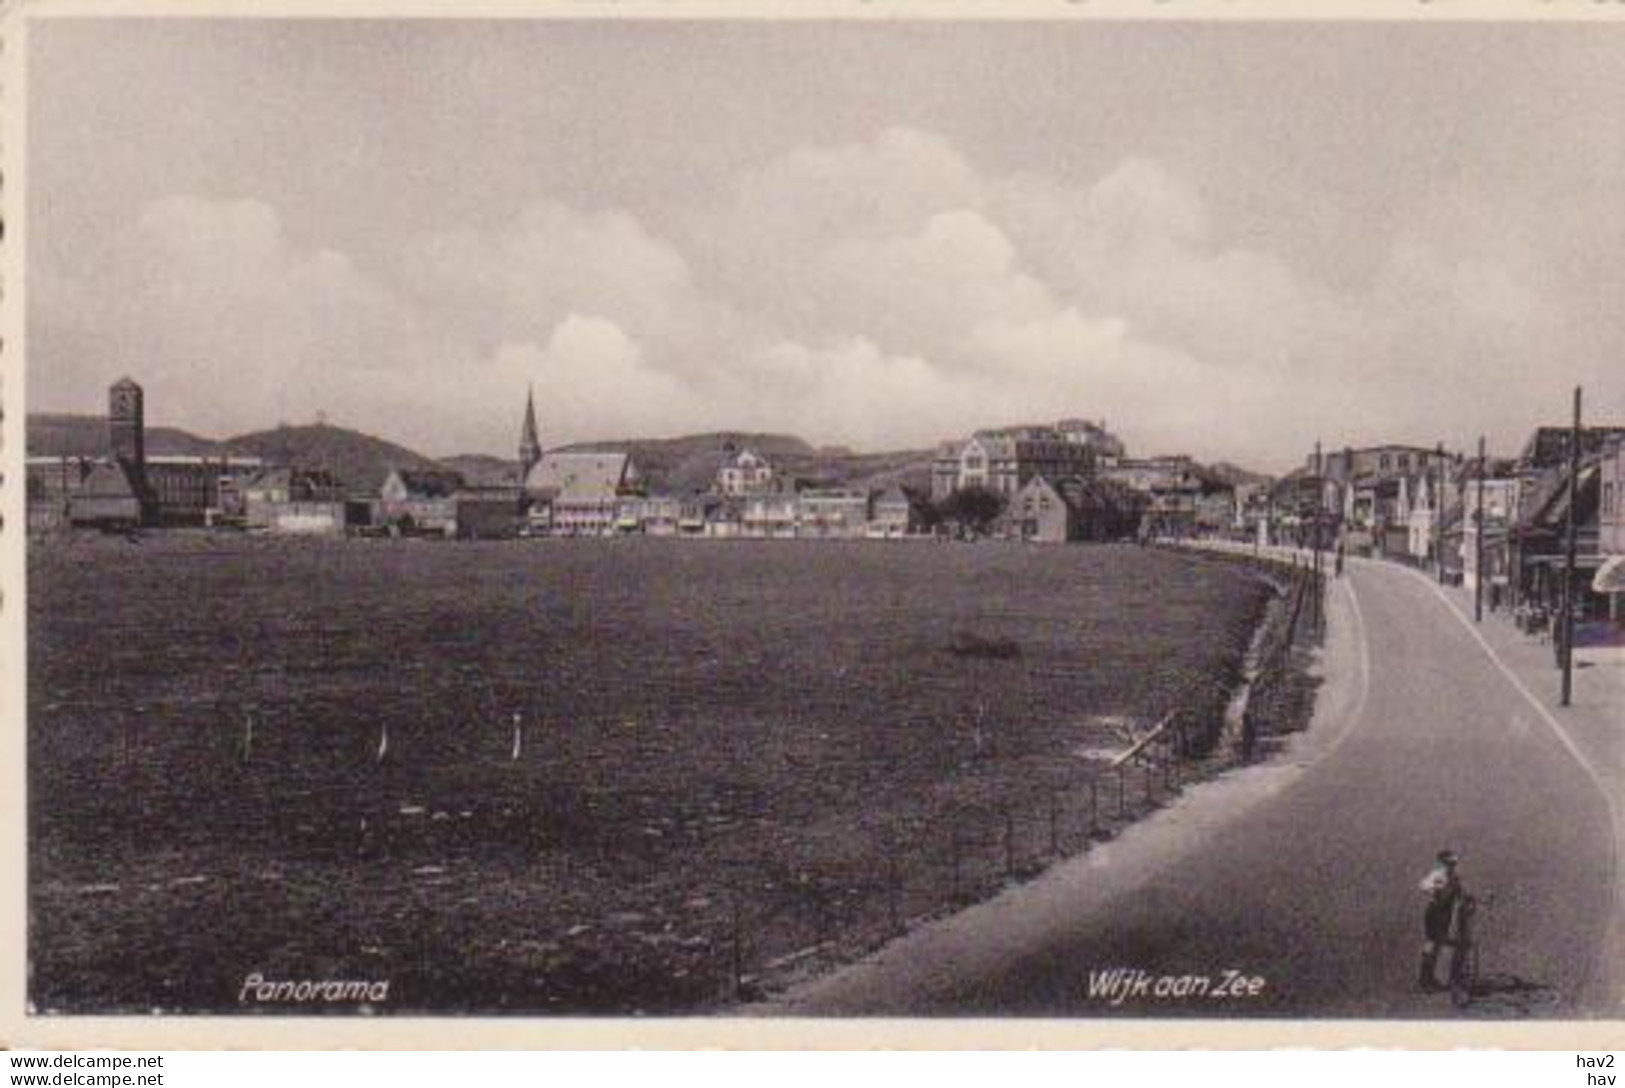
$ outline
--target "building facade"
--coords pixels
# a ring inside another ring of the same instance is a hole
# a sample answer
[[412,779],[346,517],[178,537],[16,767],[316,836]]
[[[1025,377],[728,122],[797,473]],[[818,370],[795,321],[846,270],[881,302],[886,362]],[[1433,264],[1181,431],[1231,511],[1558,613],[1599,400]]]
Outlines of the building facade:
[[1593,578],[1592,590],[1607,597],[1609,618],[1616,629],[1625,628],[1625,438],[1614,438],[1604,449],[1599,470],[1601,494],[1599,516],[1599,549],[1603,562]]
[[969,440],[944,442],[934,453],[931,474],[931,496],[934,501],[942,500],[958,490],[981,487],[1010,499],[1037,475],[1052,478],[1092,475],[1098,464],[1120,460],[1123,452],[1122,444],[1101,426],[1083,421],[1065,421],[1053,426],[1027,426],[977,431]]
[[744,496],[739,505],[739,534],[748,537],[762,539],[788,539],[796,537],[800,509],[797,495],[791,490]]
[[395,469],[390,471],[379,491],[379,521],[393,532],[409,535],[453,536],[457,533],[457,495],[467,485],[461,474],[447,470],[409,470]]
[[866,535],[870,517],[870,496],[866,490],[837,488],[821,489],[804,490],[797,496],[795,533],[798,537],[818,539],[858,539]]
[[545,453],[526,477],[524,491],[534,513],[532,524],[545,521],[548,531],[558,535],[583,536],[605,536],[622,531],[621,500],[642,495],[640,475],[630,455],[616,451],[556,451]]
[[1138,531],[1151,501],[1148,495],[1107,480],[1097,478],[1069,477],[1053,481],[1043,476],[1032,479],[1014,498],[996,524],[995,531],[999,536],[1041,543],[1058,543],[1123,539]]
[[919,535],[927,529],[928,504],[923,497],[900,485],[893,485],[872,496],[870,519],[866,532],[867,536],[874,539],[899,539]]
[[738,451],[724,461],[717,474],[716,481],[716,492],[726,496],[738,496],[763,493],[773,489],[776,481],[776,472],[768,460],[747,447]]

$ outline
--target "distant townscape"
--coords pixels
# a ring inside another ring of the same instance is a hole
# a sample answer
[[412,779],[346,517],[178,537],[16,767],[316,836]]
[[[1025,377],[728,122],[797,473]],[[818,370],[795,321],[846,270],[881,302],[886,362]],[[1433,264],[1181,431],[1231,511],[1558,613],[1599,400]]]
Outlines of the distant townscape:
[[1513,606],[1538,626],[1562,598],[1561,557],[1572,489],[1578,523],[1576,572],[1582,613],[1610,610],[1609,595],[1593,591],[1594,572],[1625,551],[1625,425],[1583,428],[1578,475],[1571,490],[1570,429],[1556,426],[1535,429],[1516,456],[1484,457],[1402,444],[1348,447],[1308,455],[1304,465],[1276,479],[1179,455],[1133,458],[1104,422],[1081,419],[979,430],[924,454],[866,459],[842,451],[822,460],[776,436],[715,436],[654,473],[639,464],[638,442],[546,450],[531,397],[526,400],[515,462],[464,457],[446,465],[368,438],[373,471],[337,471],[318,443],[261,443],[266,452],[149,453],[143,388],[127,377],[109,388],[104,452],[31,449],[27,464],[28,527],[35,535],[85,529],[119,532],[188,527],[273,534],[378,535],[471,539],[632,535],[772,539],[1003,539],[1051,543],[1158,538],[1218,537],[1260,543],[1309,543],[1430,566],[1444,579],[1474,587],[1482,573],[1492,607]]

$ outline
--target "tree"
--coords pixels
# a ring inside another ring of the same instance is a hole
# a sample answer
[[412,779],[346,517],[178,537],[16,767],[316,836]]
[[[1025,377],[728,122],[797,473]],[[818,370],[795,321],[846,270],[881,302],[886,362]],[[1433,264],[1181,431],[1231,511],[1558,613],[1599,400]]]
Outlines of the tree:
[[1003,511],[1006,505],[1005,498],[998,493],[980,486],[970,486],[953,491],[937,505],[937,514],[943,522],[954,524],[976,533],[985,534]]

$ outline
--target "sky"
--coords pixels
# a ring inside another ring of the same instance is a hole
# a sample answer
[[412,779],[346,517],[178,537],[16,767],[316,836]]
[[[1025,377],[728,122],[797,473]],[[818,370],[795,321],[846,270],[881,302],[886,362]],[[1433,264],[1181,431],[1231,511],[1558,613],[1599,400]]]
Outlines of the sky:
[[985,426],[1073,417],[1103,420],[1138,454],[1179,452],[1276,471],[1301,462],[1312,447],[1392,441],[1514,451],[1534,425],[1566,422],[1573,385],[1584,384],[1590,418],[1625,423],[1625,24],[730,22],[36,19],[28,27],[27,391],[32,410],[102,412],[108,383],[127,373],[146,386],[148,419],[215,436],[325,418],[437,455],[514,452],[527,388],[534,388],[544,444],[720,429],[781,431],[865,451],[921,447]]

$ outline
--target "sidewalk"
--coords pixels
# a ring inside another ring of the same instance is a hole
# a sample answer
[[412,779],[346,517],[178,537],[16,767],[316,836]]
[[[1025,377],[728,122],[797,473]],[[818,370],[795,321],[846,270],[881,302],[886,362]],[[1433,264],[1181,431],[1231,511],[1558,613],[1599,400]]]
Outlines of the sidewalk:
[[1510,610],[1491,611],[1486,601],[1482,623],[1473,624],[1473,593],[1465,588],[1439,585],[1426,571],[1415,574],[1443,596],[1466,622],[1474,627],[1497,658],[1560,723],[1568,728],[1585,755],[1600,770],[1610,772],[1616,793],[1625,795],[1625,655],[1614,649],[1578,649],[1575,654],[1571,706],[1559,706],[1561,677],[1552,642],[1520,631],[1513,624]]
[[[1353,557],[1345,562],[1408,572],[1416,578],[1419,590],[1424,584],[1444,598],[1479,635],[1497,660],[1571,733],[1584,754],[1599,770],[1608,772],[1616,795],[1625,796],[1625,653],[1616,648],[1580,648],[1575,653],[1571,706],[1559,707],[1561,680],[1552,643],[1518,630],[1513,624],[1510,610],[1490,611],[1486,602],[1482,623],[1473,623],[1473,593],[1464,587],[1441,585],[1430,573],[1384,560]],[[1218,541],[1199,545],[1217,551],[1309,565],[1313,553],[1284,547],[1254,548],[1250,545]],[[1333,568],[1328,556],[1325,573],[1330,581]]]
[[1609,930],[1600,960],[1605,967],[1596,984],[1604,1001],[1625,1012],[1625,802],[1625,657],[1615,648],[1575,651],[1570,706],[1560,706],[1561,676],[1552,642],[1516,629],[1509,608],[1491,612],[1486,601],[1482,622],[1474,622],[1474,594],[1467,588],[1441,585],[1431,574],[1379,560],[1356,561],[1406,570],[1416,579],[1418,589],[1436,592],[1476,634],[1498,664],[1530,695],[1608,800],[1613,815],[1615,847],[1614,902]]

